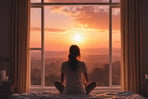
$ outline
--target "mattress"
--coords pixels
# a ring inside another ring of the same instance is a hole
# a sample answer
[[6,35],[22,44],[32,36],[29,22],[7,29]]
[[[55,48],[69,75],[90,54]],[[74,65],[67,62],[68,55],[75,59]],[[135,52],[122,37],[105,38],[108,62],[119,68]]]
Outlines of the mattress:
[[9,99],[147,99],[143,97],[138,94],[137,94],[133,92],[128,91],[126,92],[103,92],[93,93],[89,95],[69,95],[61,94],[50,92],[34,92],[19,94],[15,93],[11,95]]

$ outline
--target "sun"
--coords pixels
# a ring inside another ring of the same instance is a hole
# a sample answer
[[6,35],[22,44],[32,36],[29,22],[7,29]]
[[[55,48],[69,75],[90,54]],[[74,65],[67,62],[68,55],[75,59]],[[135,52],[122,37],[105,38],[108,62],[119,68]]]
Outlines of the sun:
[[82,39],[82,35],[78,34],[75,34],[73,38],[75,42],[79,43],[82,42],[83,37]]
[[77,29],[73,29],[75,30],[71,30],[70,37],[69,41],[71,41],[68,43],[74,44],[81,45],[81,46],[85,44],[86,43],[86,39],[85,32],[81,30]]

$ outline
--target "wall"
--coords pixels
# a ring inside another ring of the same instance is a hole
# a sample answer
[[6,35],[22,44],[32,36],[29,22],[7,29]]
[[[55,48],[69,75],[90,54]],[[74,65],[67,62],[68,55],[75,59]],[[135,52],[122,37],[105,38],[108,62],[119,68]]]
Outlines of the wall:
[[3,57],[8,57],[9,59],[10,55],[10,51],[9,50],[10,48],[9,43],[10,45],[9,40],[9,23],[10,17],[9,19],[10,14],[9,16],[10,12],[9,14],[10,10],[9,9],[10,5],[10,2],[9,4],[10,0],[1,0],[0,7],[0,58]]
[[143,19],[143,60],[144,72],[148,72],[148,9],[147,11],[148,7],[148,0],[141,0],[143,1],[142,6],[143,4],[142,8],[143,6],[143,13],[142,11],[143,15],[142,13]]

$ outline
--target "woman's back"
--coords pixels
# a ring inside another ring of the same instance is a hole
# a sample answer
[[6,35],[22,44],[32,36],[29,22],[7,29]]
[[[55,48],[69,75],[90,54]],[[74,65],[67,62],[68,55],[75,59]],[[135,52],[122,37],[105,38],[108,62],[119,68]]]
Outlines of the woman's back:
[[65,75],[65,88],[63,93],[69,93],[73,94],[71,93],[77,94],[75,93],[84,94],[86,93],[84,88],[82,78],[82,74],[87,71],[86,68],[85,64],[83,63],[85,62],[81,62],[79,60],[77,66],[78,66],[76,70],[72,70],[69,66],[69,61],[65,62],[62,64],[61,73],[62,71]]

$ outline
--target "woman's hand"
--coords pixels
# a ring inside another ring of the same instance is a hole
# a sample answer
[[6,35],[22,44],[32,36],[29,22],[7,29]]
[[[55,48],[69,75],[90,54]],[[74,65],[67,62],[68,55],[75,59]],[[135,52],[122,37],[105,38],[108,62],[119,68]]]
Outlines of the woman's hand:
[[88,84],[88,81],[85,80],[84,83],[85,88]]

